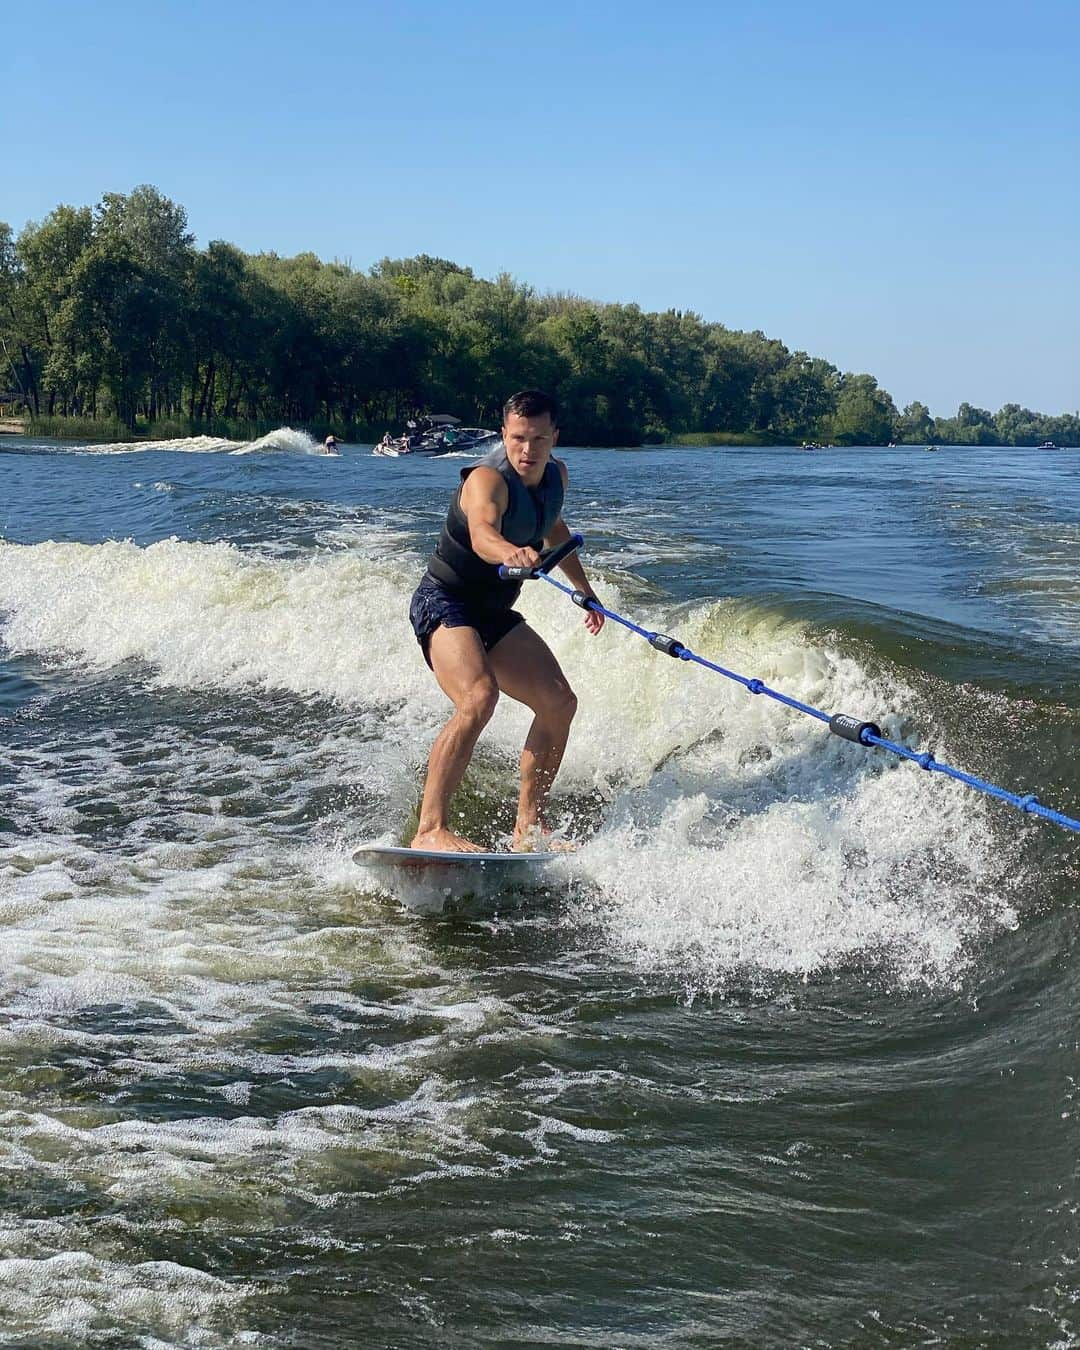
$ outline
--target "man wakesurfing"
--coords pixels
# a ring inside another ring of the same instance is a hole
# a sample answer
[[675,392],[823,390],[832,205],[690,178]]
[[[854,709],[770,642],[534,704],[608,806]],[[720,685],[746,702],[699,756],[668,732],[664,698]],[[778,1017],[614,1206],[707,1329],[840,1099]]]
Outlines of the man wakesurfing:
[[[532,709],[534,716],[520,760],[520,792],[512,846],[516,852],[552,847],[543,816],[544,805],[561,762],[577,700],[552,652],[513,607],[522,583],[500,578],[499,566],[534,567],[540,562],[539,548],[556,548],[571,537],[561,512],[568,479],[566,465],[551,456],[558,439],[558,406],[550,394],[526,389],[509,397],[503,409],[502,444],[479,462],[463,469],[435,550],[411,602],[410,619],[425,658],[455,710],[431,748],[414,848],[474,852],[482,848],[448,828],[449,803],[467,768],[480,733],[491,718],[501,691]],[[575,554],[571,553],[559,565],[572,585],[589,597],[595,595]],[[604,615],[586,609],[584,623],[593,636],[603,627]]]

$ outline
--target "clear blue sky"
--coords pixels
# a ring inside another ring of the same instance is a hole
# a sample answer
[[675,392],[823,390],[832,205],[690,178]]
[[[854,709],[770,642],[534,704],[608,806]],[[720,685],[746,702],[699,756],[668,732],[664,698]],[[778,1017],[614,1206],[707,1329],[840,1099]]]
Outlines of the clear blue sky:
[[1080,4],[1067,0],[1031,4],[938,0],[736,3],[492,3],[236,0],[101,0],[96,4],[43,0],[5,13],[0,88],[6,164],[0,216],[17,228],[64,202],[84,204],[148,181],[185,206],[199,242],[222,237],[247,250],[308,251],[366,268],[381,257],[436,253],[491,277],[503,269],[541,289],[690,310],[737,328],[756,328],[845,368],[873,373],[901,405],[919,397],[936,413],[953,413],[961,398],[993,410],[1013,400],[1052,414],[1080,407]]

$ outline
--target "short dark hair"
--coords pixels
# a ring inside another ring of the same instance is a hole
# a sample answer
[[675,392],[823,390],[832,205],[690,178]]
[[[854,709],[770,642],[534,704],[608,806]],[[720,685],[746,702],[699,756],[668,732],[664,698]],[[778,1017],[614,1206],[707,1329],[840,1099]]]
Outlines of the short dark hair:
[[504,424],[509,416],[514,414],[528,418],[542,417],[545,413],[549,415],[554,426],[559,425],[559,406],[554,396],[538,389],[525,389],[512,394],[503,406],[503,418]]

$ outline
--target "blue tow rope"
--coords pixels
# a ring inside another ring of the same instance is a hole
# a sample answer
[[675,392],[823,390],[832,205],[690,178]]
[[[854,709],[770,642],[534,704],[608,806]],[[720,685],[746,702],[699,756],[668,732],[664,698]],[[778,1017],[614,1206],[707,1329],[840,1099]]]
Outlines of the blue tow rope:
[[583,544],[583,536],[575,534],[563,544],[543,556],[537,568],[499,567],[500,576],[516,580],[544,580],[570,597],[578,607],[598,613],[644,638],[656,649],[674,658],[695,663],[740,684],[752,694],[761,694],[825,723],[831,732],[841,738],[868,747],[878,747],[916,764],[925,771],[940,773],[1012,806],[1029,815],[1034,815],[1080,834],[1080,821],[1043,805],[1034,793],[1017,794],[940,762],[929,751],[921,752],[883,737],[877,725],[843,713],[829,714],[772,689],[759,679],[746,677],[699,656],[672,636],[649,630],[606,608],[593,598],[558,581],[549,575],[551,569]]

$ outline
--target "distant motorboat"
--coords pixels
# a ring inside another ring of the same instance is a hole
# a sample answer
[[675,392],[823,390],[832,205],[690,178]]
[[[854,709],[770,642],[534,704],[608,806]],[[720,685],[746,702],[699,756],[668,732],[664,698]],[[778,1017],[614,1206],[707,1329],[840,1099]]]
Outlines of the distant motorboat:
[[1052,440],[1046,440],[1038,448],[1042,450],[1054,450],[1058,448]]
[[425,416],[408,422],[404,434],[393,438],[388,431],[371,452],[375,455],[393,457],[409,455],[434,456],[493,448],[500,438],[500,433],[486,429],[462,426],[458,418],[445,414]]

